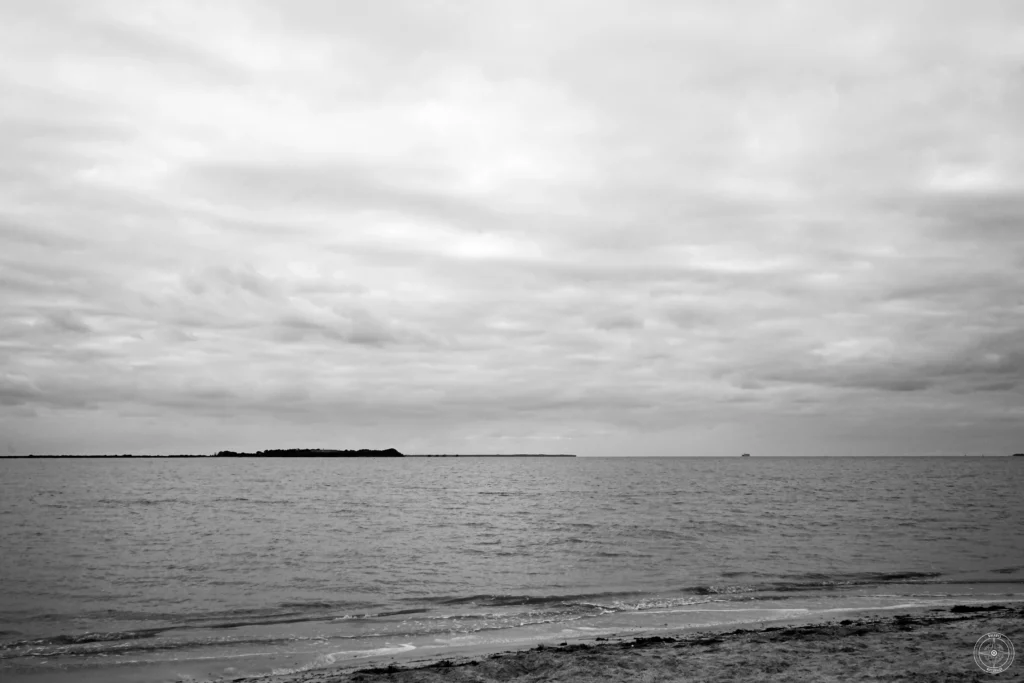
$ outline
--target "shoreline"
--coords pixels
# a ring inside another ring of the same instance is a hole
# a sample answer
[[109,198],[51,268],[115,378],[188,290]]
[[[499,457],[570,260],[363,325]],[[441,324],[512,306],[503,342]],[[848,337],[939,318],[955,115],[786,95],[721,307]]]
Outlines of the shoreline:
[[812,683],[835,680],[908,681],[978,681],[993,680],[974,663],[973,648],[979,637],[994,631],[1006,635],[1018,650],[1017,656],[1001,680],[1021,680],[1024,664],[1021,659],[1024,642],[1024,604],[995,602],[957,606],[908,609],[894,615],[871,610],[830,620],[792,618],[760,623],[730,624],[710,628],[658,630],[592,638],[579,637],[552,645],[538,643],[529,649],[471,652],[405,659],[381,658],[286,674],[213,679],[220,683],[369,683],[386,680],[390,683],[437,682],[561,681],[585,683],[608,680],[747,682],[775,680]]

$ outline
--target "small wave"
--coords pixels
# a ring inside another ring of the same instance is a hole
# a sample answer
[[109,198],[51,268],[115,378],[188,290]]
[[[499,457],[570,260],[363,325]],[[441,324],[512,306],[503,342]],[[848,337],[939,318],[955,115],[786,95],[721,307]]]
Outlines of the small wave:
[[[740,594],[728,595],[718,598],[714,601],[728,602],[733,603],[750,602],[754,602],[765,599],[763,596],[752,593],[742,593]],[[774,602],[799,599],[802,596],[796,595],[772,595],[770,599]]]
[[674,597],[644,596],[636,592],[625,593],[617,592],[539,596],[521,595],[494,595],[490,594],[434,599],[437,603],[447,606],[500,607],[518,607],[530,609],[515,615],[449,615],[428,618],[458,619],[481,618],[486,619],[503,616],[523,617],[528,615],[534,617],[542,615],[551,619],[570,618],[594,614],[669,608],[709,602],[720,593],[708,587],[706,593]]
[[739,584],[735,585],[710,585],[689,587],[682,590],[700,596],[723,595],[754,592],[758,590],[758,587],[753,585],[744,585]]
[[991,570],[992,573],[1005,574],[1010,574],[1015,573],[1019,571],[1024,570],[1024,565],[1019,565],[1017,566],[1013,566],[996,569]]
[[[294,501],[281,499],[258,499],[241,496],[233,496],[199,500],[192,498],[127,498],[121,499],[113,498],[101,498],[90,504],[97,507],[106,508],[127,508],[139,506],[146,507],[150,506],[179,504],[193,506],[206,506],[212,504],[237,503],[245,503],[249,505],[262,505],[285,506],[294,505]],[[51,503],[45,503],[41,505],[67,507],[63,505]]]
[[878,581],[893,582],[907,580],[919,580],[940,578],[944,575],[939,572],[916,572],[911,571],[907,572],[893,572],[871,573],[866,574],[861,578],[859,575],[860,580],[869,581]]
[[796,592],[857,586],[885,585],[894,583],[917,584],[938,583],[943,574],[934,572],[908,572],[874,572],[834,575],[815,572],[779,577],[784,580],[745,584],[725,584],[701,585],[682,588],[684,592],[700,595],[729,595],[760,592]]
[[579,603],[583,601],[628,596],[636,593],[609,592],[605,593],[573,594],[539,596],[529,595],[513,595],[481,594],[466,596],[440,597],[430,599],[426,601],[444,605],[508,606],[554,605],[572,603]]
[[191,638],[154,640],[136,639],[81,641],[73,643],[61,644],[57,642],[41,643],[37,641],[24,641],[0,648],[0,661],[18,658],[43,658],[59,656],[74,656],[91,657],[118,654],[187,650],[195,648],[249,645],[271,645],[305,641],[320,640],[320,637],[287,636],[236,638]]
[[236,498],[228,499],[224,499],[219,502],[245,502],[254,505],[258,505],[287,506],[295,505],[295,501],[278,499],[261,499],[238,497]]
[[884,585],[897,583],[904,584],[920,584],[937,583],[942,574],[935,572],[911,572],[874,572],[832,576],[824,574],[809,574],[803,576],[812,580],[791,582],[781,582],[768,585],[764,590],[777,591],[797,591],[858,586]]
[[[606,593],[600,594],[537,597],[533,596],[474,596],[473,606],[513,607],[525,607],[526,611],[480,614],[457,614],[426,616],[426,620],[465,621],[503,621],[519,626],[528,623],[544,623],[558,619],[572,620],[585,616],[618,612],[651,610],[705,603],[713,600],[706,597],[683,596],[667,598],[654,596],[638,597],[634,594]],[[461,602],[448,604],[467,604]]]
[[330,621],[335,622],[353,620],[363,620],[370,621],[378,619],[384,619],[389,617],[422,614],[430,610],[423,608],[417,608],[415,609],[408,609],[388,611],[375,613],[353,614],[346,614],[332,617]]
[[323,620],[330,617],[321,616],[317,617],[312,615],[300,615],[302,616],[272,617],[242,621],[233,621],[209,624],[204,625],[203,628],[212,629],[228,629],[249,626],[264,626],[299,623]]
[[653,597],[639,600],[634,602],[616,601],[609,604],[595,604],[594,606],[600,608],[606,612],[643,611],[674,608],[707,603],[717,600],[688,597],[664,598]]
[[[0,652],[28,648],[45,648],[82,645],[97,643],[117,643],[125,641],[136,641],[154,638],[167,632],[191,629],[224,630],[250,626],[270,626],[354,618],[364,618],[369,619],[425,612],[425,609],[407,609],[376,613],[367,613],[360,616],[316,613],[302,610],[317,610],[334,609],[346,603],[311,602],[283,603],[279,607],[286,611],[271,611],[260,609],[241,610],[185,616],[179,623],[160,627],[107,632],[93,632],[73,634],[61,634],[39,638],[17,640],[0,644]],[[153,615],[141,615],[130,613],[133,618],[153,617]],[[112,611],[104,616],[125,616]],[[19,635],[11,630],[10,635]]]
[[381,612],[372,616],[379,618],[382,617],[399,616],[404,615],[419,614],[427,612],[428,610],[424,608],[417,608],[413,609],[408,609],[391,611]]
[[143,639],[152,637],[167,630],[166,628],[157,628],[118,632],[74,634],[65,634],[49,637],[16,641],[0,645],[0,651],[29,647],[40,647],[58,645],[74,645],[90,643],[112,642]]
[[321,600],[311,600],[307,601],[296,601],[279,603],[279,607],[286,609],[330,609],[345,606],[345,603],[340,603]]
[[105,498],[97,500],[95,504],[102,507],[119,507],[142,506],[184,503],[193,503],[196,501],[190,501],[186,499],[178,498],[154,499],[138,498],[140,499],[109,499]]
[[[192,613],[167,617],[180,622],[180,628],[200,628],[221,629],[245,626],[256,626],[320,621],[334,619],[340,616],[339,612],[353,612],[367,610],[363,616],[375,616],[369,611],[382,605],[366,602],[337,600],[339,601],[315,600],[284,601],[272,607],[240,609],[203,613]],[[149,615],[141,615],[137,618],[153,618]]]
[[477,621],[497,619],[508,616],[504,614],[452,614],[448,615],[434,615],[423,618],[428,621]]

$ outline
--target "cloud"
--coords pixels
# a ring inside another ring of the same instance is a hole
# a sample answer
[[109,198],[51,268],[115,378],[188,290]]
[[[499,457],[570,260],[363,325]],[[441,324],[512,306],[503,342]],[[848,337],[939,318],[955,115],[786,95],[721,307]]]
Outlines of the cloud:
[[38,388],[34,386],[29,378],[22,376],[5,375],[0,380],[0,403],[7,406],[13,406],[27,403],[34,400],[38,399],[40,392]]
[[893,451],[921,425],[963,424],[935,436],[927,451],[1014,448],[1012,395],[1022,386],[1024,162],[1022,60],[1015,28],[1024,13],[1018,3],[878,2],[721,4],[708,2],[385,3],[359,10],[320,0],[197,3],[9,2],[0,12],[5,58],[0,71],[0,327],[0,427],[20,450],[211,450],[307,445],[485,452],[501,449],[663,454],[747,450],[746,439],[775,454],[883,433]]

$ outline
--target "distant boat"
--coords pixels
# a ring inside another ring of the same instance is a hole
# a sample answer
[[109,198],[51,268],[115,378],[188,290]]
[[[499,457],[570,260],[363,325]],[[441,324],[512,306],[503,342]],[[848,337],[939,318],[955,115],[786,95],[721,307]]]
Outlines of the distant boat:
[[742,457],[750,457],[750,455],[749,453],[745,453],[740,456]]

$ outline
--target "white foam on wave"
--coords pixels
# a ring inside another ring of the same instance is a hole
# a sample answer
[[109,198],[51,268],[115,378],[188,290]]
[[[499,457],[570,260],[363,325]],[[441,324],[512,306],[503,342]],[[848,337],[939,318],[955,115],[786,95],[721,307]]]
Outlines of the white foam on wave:
[[482,636],[474,633],[474,634],[455,636],[450,637],[446,639],[435,639],[435,642],[445,644],[455,645],[458,644],[473,643],[484,640]]
[[311,662],[300,667],[272,669],[271,675],[280,676],[297,674],[334,665],[339,661],[343,661],[408,652],[417,648],[411,644],[403,644],[396,647],[387,647],[365,650],[342,651],[320,655]]
[[799,613],[811,611],[809,609],[803,608],[757,608],[751,607],[749,608],[703,608],[675,609],[651,611],[645,612],[647,614],[686,613],[710,612],[712,613],[725,612],[768,612],[791,613]]
[[397,646],[385,647],[367,650],[344,651],[332,653],[326,656],[333,658],[332,663],[339,659],[360,659],[370,657],[397,654],[417,649],[416,646],[409,643]]
[[[893,605],[878,605],[830,608],[814,610],[818,612],[852,612],[875,611],[885,611],[903,609],[946,607],[953,605],[954,601],[944,600],[942,601],[916,602],[895,604]],[[963,601],[959,599],[955,601],[957,604],[980,605],[990,605],[993,601],[989,599],[969,601]],[[1018,599],[1013,599],[1009,600],[1004,600],[1001,602],[1024,602],[1024,600]]]

